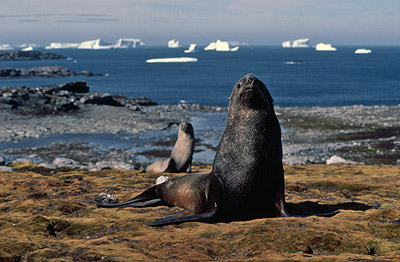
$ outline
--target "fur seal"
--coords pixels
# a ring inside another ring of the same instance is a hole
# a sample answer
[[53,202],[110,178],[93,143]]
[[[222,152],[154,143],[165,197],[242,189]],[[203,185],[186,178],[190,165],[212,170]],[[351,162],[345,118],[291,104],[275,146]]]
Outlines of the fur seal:
[[[284,194],[284,173],[282,161],[281,129],[273,107],[273,100],[264,83],[252,74],[248,74],[238,81],[233,88],[229,104],[227,125],[217,150],[211,173],[205,174],[192,174],[154,186],[136,197],[120,204],[97,203],[99,207],[125,207],[129,206],[140,207],[156,205],[182,206],[195,214],[191,216],[158,219],[147,224],[155,226],[192,221],[228,221],[264,217],[281,217],[289,215],[286,210]],[[319,215],[330,216],[336,213],[319,214]]]
[[157,161],[151,164],[144,169],[144,172],[158,173],[167,172],[191,172],[191,166],[195,143],[193,126],[190,123],[184,122],[179,125],[178,132],[178,137],[169,158],[163,160]]

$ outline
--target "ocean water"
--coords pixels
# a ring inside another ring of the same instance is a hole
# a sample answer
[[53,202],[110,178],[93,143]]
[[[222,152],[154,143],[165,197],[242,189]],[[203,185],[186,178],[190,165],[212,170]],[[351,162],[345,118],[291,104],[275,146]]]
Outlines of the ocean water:
[[[132,97],[146,96],[161,104],[196,103],[208,105],[227,106],[230,93],[233,86],[241,77],[250,72],[256,74],[267,86],[275,100],[275,104],[283,107],[292,106],[341,106],[358,104],[365,105],[400,105],[400,47],[365,47],[372,49],[372,54],[364,55],[353,54],[357,47],[338,47],[338,52],[318,52],[311,48],[301,49],[286,49],[279,47],[257,47],[242,47],[236,52],[218,52],[201,50],[197,53],[186,54],[182,51],[186,48],[169,49],[165,47],[148,47],[126,50],[46,50],[67,56],[69,60],[13,61],[0,61],[0,67],[29,67],[58,65],[67,67],[75,71],[89,70],[95,73],[105,74],[105,76],[60,78],[0,79],[0,86],[22,86],[33,87],[82,80],[87,81],[92,92],[104,92]],[[146,64],[147,58],[194,57],[199,60],[195,63]]]

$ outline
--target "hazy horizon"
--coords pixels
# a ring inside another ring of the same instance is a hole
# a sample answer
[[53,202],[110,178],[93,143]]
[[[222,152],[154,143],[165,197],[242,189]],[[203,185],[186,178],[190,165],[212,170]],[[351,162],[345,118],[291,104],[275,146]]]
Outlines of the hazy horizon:
[[54,42],[80,42],[100,38],[104,41],[114,43],[120,38],[139,38],[148,46],[166,46],[169,39],[177,39],[184,46],[194,43],[204,45],[217,40],[244,42],[250,45],[280,45],[283,41],[309,37],[313,45],[322,42],[338,46],[351,46],[355,45],[370,46],[400,46],[400,25],[400,15],[400,1],[388,0],[379,2],[368,0],[359,0],[347,1],[343,0],[329,1],[308,0],[300,1],[289,0],[275,1],[251,0],[245,2],[237,0],[212,1],[208,0],[200,2],[192,0],[181,1],[175,0],[117,0],[113,1],[101,0],[94,1],[82,0],[59,1],[49,0],[30,1],[26,0],[3,0],[0,12],[0,44],[9,44],[14,45],[34,43],[44,46]]

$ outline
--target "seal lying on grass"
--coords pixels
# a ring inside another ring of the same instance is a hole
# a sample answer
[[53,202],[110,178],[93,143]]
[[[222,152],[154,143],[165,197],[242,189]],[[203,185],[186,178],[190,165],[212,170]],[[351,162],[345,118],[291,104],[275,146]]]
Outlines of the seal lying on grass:
[[[163,205],[183,207],[195,214],[191,216],[158,219],[147,224],[153,226],[201,220],[226,221],[264,217],[280,217],[289,215],[286,210],[284,194],[284,172],[282,164],[282,150],[280,126],[273,107],[273,100],[265,85],[252,74],[247,74],[234,86],[230,99],[227,126],[217,150],[211,173],[205,174],[192,174],[154,186],[134,198],[123,203],[117,204],[98,203],[99,207],[113,208],[118,207],[141,207]],[[327,216],[334,215],[335,212],[320,215]]]
[[184,122],[179,125],[178,136],[177,140],[170,155],[170,157],[164,160],[157,161],[151,164],[145,168],[144,172],[158,173],[167,172],[191,172],[191,166],[194,149],[195,142],[194,137],[194,131],[191,123]]

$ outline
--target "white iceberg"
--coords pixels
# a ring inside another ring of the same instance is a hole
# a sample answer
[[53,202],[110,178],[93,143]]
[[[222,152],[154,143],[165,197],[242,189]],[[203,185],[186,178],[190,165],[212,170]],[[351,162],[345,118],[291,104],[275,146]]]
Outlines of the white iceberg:
[[168,48],[178,48],[179,46],[179,41],[175,40],[177,39],[173,39],[169,41],[168,42]]
[[373,52],[369,49],[358,49],[353,53],[358,54],[369,54]]
[[315,48],[318,51],[336,51],[336,48],[334,47],[330,44],[318,43]]
[[239,46],[237,46],[232,48],[229,50],[233,52],[238,50],[239,48]]
[[186,50],[184,50],[184,53],[192,53],[196,52],[196,50],[197,44],[191,44],[189,48]]
[[140,40],[142,39],[124,38],[120,38],[117,42],[113,47],[114,48],[122,49],[135,48],[139,46],[143,46],[145,44]]
[[237,51],[239,48],[239,46],[237,46],[231,49],[228,42],[219,40],[215,41],[217,42],[212,42],[207,46],[204,49],[204,50],[209,51],[209,50],[222,51]]
[[35,45],[37,44],[31,43],[33,44],[22,44],[17,46],[17,48],[19,48],[23,51],[30,51],[35,50],[40,46]]
[[13,50],[14,49],[11,45],[7,44],[0,44],[0,51],[4,51]]
[[45,49],[65,49],[78,48],[79,44],[80,43],[50,43],[50,45],[45,47]]
[[79,43],[52,43],[48,46],[45,47],[45,49],[113,49],[111,48],[122,49],[135,48],[139,46],[143,46],[144,44],[140,39],[128,38],[120,38],[115,45],[113,45],[109,43],[107,43],[100,39],[86,41]]
[[78,45],[78,49],[110,49],[114,47],[114,46],[109,43],[105,42],[104,41],[100,39],[95,39],[97,40],[93,40],[85,41],[83,42]]
[[287,48],[291,48],[292,46],[292,45],[291,41],[286,41],[282,42],[282,47]]
[[302,38],[304,39],[299,39],[291,41],[286,41],[282,42],[282,47],[287,48],[307,48],[311,47],[310,40],[309,38]]
[[176,57],[174,58],[160,58],[150,59],[146,60],[146,63],[182,63],[193,62],[197,62],[198,60],[197,58],[187,57]]
[[211,50],[215,50],[216,48],[216,42],[211,42],[209,45],[204,48],[204,50],[208,51]]

